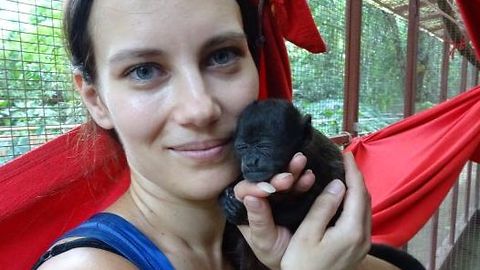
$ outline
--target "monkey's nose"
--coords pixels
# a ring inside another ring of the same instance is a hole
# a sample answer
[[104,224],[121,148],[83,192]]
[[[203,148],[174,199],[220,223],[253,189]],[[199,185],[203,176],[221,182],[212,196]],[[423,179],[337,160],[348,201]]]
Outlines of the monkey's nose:
[[259,165],[259,158],[253,158],[249,157],[251,158],[245,159],[242,163],[242,171],[244,167],[247,170],[255,170]]

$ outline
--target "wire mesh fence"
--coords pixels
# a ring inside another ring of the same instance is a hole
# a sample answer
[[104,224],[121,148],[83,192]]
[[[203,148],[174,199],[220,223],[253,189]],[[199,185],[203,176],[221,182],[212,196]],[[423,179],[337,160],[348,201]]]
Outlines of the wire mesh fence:
[[441,79],[443,52],[443,40],[440,39],[422,30],[419,34],[419,44],[417,64],[417,75],[415,111],[419,112],[429,108],[441,101],[440,97],[441,95]]
[[294,94],[294,103],[305,113],[310,113],[313,117],[313,122],[314,126],[329,135],[339,134],[342,130],[343,120],[343,89],[344,85],[345,49],[345,12],[346,2],[343,0],[334,0],[328,2],[317,0],[311,0],[309,3],[316,23],[328,47],[328,51],[320,55],[313,55],[288,43],[288,49],[291,62]]
[[384,127],[402,118],[403,116],[403,100],[406,59],[405,55],[407,40],[407,24],[406,20],[380,8],[372,2],[365,1],[362,8],[362,29],[361,54],[360,96],[358,133],[368,133]]
[[[52,138],[85,120],[85,114],[80,101],[72,89],[69,65],[62,46],[61,20],[63,0],[0,0],[0,164]],[[364,0],[362,7],[362,27],[360,59],[360,97],[358,127],[361,134],[372,132],[403,118],[408,34],[408,0]],[[343,132],[346,38],[346,5],[348,1],[342,0],[323,1],[310,0],[309,3],[319,29],[328,45],[328,52],[320,55],[312,55],[288,44],[293,76],[294,103],[305,112],[312,114],[315,126],[328,135],[335,135]],[[441,101],[441,80],[445,41],[449,46],[448,87],[448,98],[460,93],[463,58],[453,45],[455,41],[441,39],[450,33],[442,28],[443,24],[428,28],[421,20],[418,41],[415,107],[416,112],[429,108]],[[431,14],[438,11],[432,4],[423,4],[420,8],[420,17],[431,24],[429,17],[439,19]],[[473,85],[478,75],[477,69],[470,62],[468,66],[469,74],[468,85]]]
[[[85,114],[82,104],[72,87],[70,66],[63,47],[61,23],[63,0],[0,0],[0,164],[26,152],[85,121]],[[362,6],[358,126],[358,132],[362,134],[378,130],[404,117],[407,61],[409,35],[408,0],[364,0]],[[312,114],[314,125],[329,136],[343,132],[346,40],[346,18],[347,0],[310,0],[309,3],[320,31],[328,46],[328,53],[314,56],[287,43],[292,69],[294,102],[303,112]],[[454,1],[419,1],[419,30],[416,44],[414,111],[419,112],[429,108],[446,98],[450,98],[478,83],[478,63],[467,61],[462,52],[465,48],[453,34],[459,26],[446,24],[445,19],[452,22],[452,14],[440,8],[440,3],[446,3],[455,12]],[[429,248],[433,227],[438,228],[437,241],[441,242],[450,237],[453,195],[453,190],[439,209],[437,223],[430,222],[418,233],[409,246],[410,251],[426,264],[431,264],[432,252]],[[469,182],[465,180],[468,174],[464,172],[460,178],[458,188],[459,196],[465,198],[469,192],[470,202],[459,200],[455,222],[467,215],[469,219],[478,209],[478,182]],[[478,226],[474,226],[464,233],[467,244],[478,243]],[[447,269],[454,269],[455,261],[461,258],[457,249],[447,261]],[[473,167],[470,174],[480,178],[478,165]],[[442,92],[443,82],[447,91],[444,98]],[[472,187],[469,191],[467,185]]]
[[0,163],[3,163],[49,140],[71,128],[84,120],[84,114],[79,100],[72,89],[70,68],[63,47],[61,24],[62,10],[62,1],[56,0],[0,0]]

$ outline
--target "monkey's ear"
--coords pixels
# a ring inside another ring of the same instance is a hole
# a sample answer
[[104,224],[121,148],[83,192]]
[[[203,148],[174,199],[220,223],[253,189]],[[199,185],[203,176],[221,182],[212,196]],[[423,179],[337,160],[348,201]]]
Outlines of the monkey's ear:
[[311,122],[312,121],[312,117],[310,114],[306,114],[303,118],[304,139],[304,143],[305,145],[309,143],[312,139],[313,133],[313,128]]

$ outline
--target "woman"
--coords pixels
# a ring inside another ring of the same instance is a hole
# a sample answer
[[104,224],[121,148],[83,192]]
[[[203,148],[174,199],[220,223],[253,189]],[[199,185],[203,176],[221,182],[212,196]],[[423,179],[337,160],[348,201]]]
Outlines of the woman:
[[[66,6],[67,39],[73,62],[76,69],[74,76],[75,84],[94,122],[101,128],[114,131],[125,152],[131,173],[131,185],[127,193],[105,211],[131,225],[153,242],[159,253],[166,256],[165,269],[233,269],[232,262],[222,248],[225,220],[216,199],[222,190],[236,179],[239,169],[232,150],[231,139],[237,117],[244,107],[258,97],[259,80],[254,58],[254,41],[247,20],[246,1],[220,0],[144,0],[126,1],[111,0],[93,1],[71,0]],[[254,185],[242,181],[235,187],[235,194],[247,207],[250,225],[239,228],[260,260],[270,269],[355,269],[388,266],[382,262],[366,255],[369,248],[370,220],[369,197],[351,155],[345,155],[348,192],[340,181],[333,181],[319,197],[297,232],[291,236],[286,229],[274,226],[266,198],[269,193]],[[133,262],[112,252],[90,246],[74,248],[46,260],[38,269],[137,269]],[[291,161],[289,171],[272,177],[271,184],[278,191],[298,193],[309,189],[315,177],[309,172],[301,173],[307,160],[300,152]],[[324,229],[344,197],[344,212],[334,227]],[[61,242],[76,240],[68,237]]]

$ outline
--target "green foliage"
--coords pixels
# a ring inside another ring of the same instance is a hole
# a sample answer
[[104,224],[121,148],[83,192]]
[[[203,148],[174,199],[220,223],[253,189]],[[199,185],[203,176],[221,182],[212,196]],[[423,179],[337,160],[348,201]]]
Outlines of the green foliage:
[[[366,0],[363,5],[362,12],[362,37],[361,41],[359,131],[363,133],[378,130],[402,118],[404,98],[407,36],[407,21],[381,9],[372,2]],[[345,71],[345,0],[333,0],[326,4],[319,0],[310,0],[309,3],[320,31],[329,48],[328,52],[317,56],[288,44],[288,49],[291,61],[293,78],[294,98],[295,103],[306,113],[310,113],[320,129],[328,135],[334,135],[342,131],[343,113],[343,95]],[[442,41],[422,31],[419,38],[419,45],[417,71],[417,110],[422,110],[438,101],[439,91],[440,66],[442,51]]]
[[[40,135],[48,133],[46,127],[80,123],[84,121],[84,113],[79,99],[72,90],[70,70],[68,60],[64,52],[61,29],[61,1],[43,0],[35,0],[35,6],[24,4],[21,14],[32,14],[26,18],[21,17],[22,23],[15,23],[3,29],[0,41],[0,54],[3,58],[0,64],[0,164],[12,157],[29,150],[32,143],[32,135]],[[363,2],[360,79],[359,131],[363,133],[377,130],[402,118],[405,78],[407,25],[404,20],[382,10],[368,0]],[[328,135],[334,135],[342,132],[343,118],[343,92],[345,81],[345,28],[346,0],[332,0],[327,2],[319,0],[308,0],[319,29],[328,46],[328,53],[314,55],[287,43],[293,75],[294,102],[303,112],[312,114],[314,125]],[[438,100],[442,43],[437,39],[421,31],[419,38],[419,45],[417,71],[417,91],[416,110],[420,111],[433,106]],[[449,82],[449,96],[457,94],[459,85],[460,57],[456,57],[450,65]],[[16,131],[8,130],[7,127],[34,127],[34,129]],[[1,17],[2,23],[20,19],[19,15],[15,13],[12,19]],[[1,139],[6,137],[12,137],[7,141]],[[32,10],[26,11],[29,6]]]
[[[43,134],[47,133],[46,126],[57,126],[78,123],[84,119],[80,101],[72,89],[70,68],[63,46],[62,33],[60,25],[62,4],[58,1],[42,0],[37,0],[35,6],[27,6],[31,8],[28,18],[19,17],[24,23],[10,25],[9,31],[4,31],[0,46],[1,53],[5,60],[0,62],[0,135],[11,136],[13,140],[5,141],[0,141],[0,156],[9,156],[9,158],[30,150],[30,136]],[[23,129],[12,131],[2,127],[12,127],[34,127],[34,131]],[[27,10],[22,10],[22,14],[26,14]],[[6,161],[0,159],[0,163]]]

